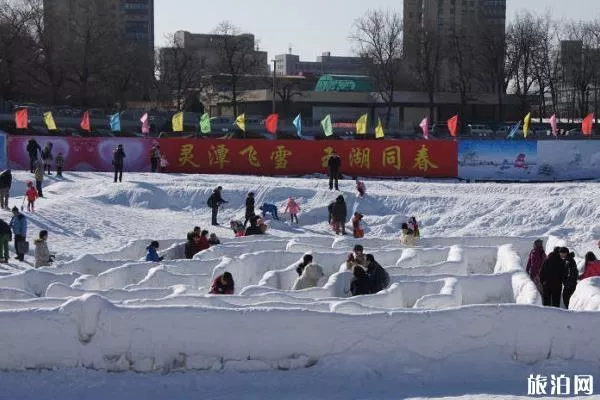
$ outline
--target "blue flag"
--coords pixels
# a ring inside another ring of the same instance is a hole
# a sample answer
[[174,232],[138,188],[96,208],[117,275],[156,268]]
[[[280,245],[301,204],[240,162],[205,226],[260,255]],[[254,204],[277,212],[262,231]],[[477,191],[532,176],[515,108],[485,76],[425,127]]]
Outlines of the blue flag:
[[521,124],[521,121],[519,121],[511,130],[507,137],[509,139],[513,139],[516,134],[520,128]]
[[111,131],[115,132],[119,132],[121,131],[120,114],[121,113],[117,113],[110,116],[110,125]]
[[301,114],[297,114],[299,115],[294,119],[293,124],[296,129],[297,135],[300,138],[302,138],[302,129]]

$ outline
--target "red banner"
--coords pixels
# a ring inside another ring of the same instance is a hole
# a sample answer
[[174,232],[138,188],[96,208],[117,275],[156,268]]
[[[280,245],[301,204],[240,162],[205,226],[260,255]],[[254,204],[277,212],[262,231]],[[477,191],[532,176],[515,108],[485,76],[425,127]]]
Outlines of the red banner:
[[391,140],[375,141],[288,141],[266,140],[202,140],[169,138],[159,140],[161,152],[166,155],[169,165],[166,171],[182,173],[203,173],[265,175],[306,175],[314,173],[326,173],[328,157],[335,150],[342,158],[341,172],[348,175],[365,176],[384,176],[447,177],[457,177],[458,144],[447,141],[395,141]]

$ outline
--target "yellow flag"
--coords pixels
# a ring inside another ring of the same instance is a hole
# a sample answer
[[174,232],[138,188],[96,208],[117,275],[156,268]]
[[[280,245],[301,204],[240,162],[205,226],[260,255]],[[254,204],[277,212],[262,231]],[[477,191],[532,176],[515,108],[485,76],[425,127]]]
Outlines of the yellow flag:
[[360,117],[356,123],[356,133],[360,135],[363,135],[367,133],[367,128],[368,116],[369,115],[365,114]]
[[523,132],[525,138],[527,138],[531,119],[531,113],[528,113],[525,117],[524,119]]
[[384,131],[380,118],[378,118],[378,122],[375,131],[375,136],[377,139],[382,138],[384,138]]
[[48,130],[57,130],[57,126],[56,125],[51,112],[46,112],[43,114],[43,118]]
[[172,128],[173,132],[183,132],[184,128],[184,112],[180,112],[173,115],[172,120]]
[[236,125],[244,132],[246,132],[245,119],[245,114],[241,114],[236,118],[235,125]]

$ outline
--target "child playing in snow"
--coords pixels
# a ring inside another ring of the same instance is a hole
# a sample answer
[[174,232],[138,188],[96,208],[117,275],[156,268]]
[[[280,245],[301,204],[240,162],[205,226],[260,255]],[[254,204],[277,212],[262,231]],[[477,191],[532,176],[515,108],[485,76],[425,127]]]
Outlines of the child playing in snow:
[[353,230],[353,234],[354,238],[363,238],[364,236],[364,230],[360,227],[360,223],[364,216],[358,212],[355,212],[353,217],[352,220]]
[[28,207],[27,208],[29,212],[34,212],[34,205],[35,201],[38,197],[38,193],[36,189],[34,188],[33,183],[34,182],[28,181],[27,184],[27,189],[25,195],[27,199],[28,203]]
[[411,217],[408,221],[408,226],[414,233],[415,238],[420,238],[419,224],[418,223],[415,217]]
[[230,222],[230,226],[234,233],[235,237],[243,237],[245,234],[245,230],[244,225],[241,221],[237,220],[233,220],[231,221]]
[[273,204],[269,203],[265,203],[258,209],[262,211],[262,217],[265,218],[267,213],[271,214],[273,219],[278,220],[279,220],[278,214],[277,211],[277,206]]
[[62,177],[62,172],[65,160],[63,155],[60,151],[55,159],[55,163],[57,168],[57,177]]
[[294,223],[294,218],[295,220],[297,225],[299,224],[297,215],[300,211],[301,209],[299,205],[295,201],[292,197],[289,197],[287,201],[286,206],[284,213],[284,214],[289,212],[291,217],[291,223]]
[[360,197],[362,198],[366,192],[366,188],[364,182],[360,181],[358,177],[355,177],[356,185],[356,189],[358,193],[358,197]]
[[161,153],[160,158],[160,168],[162,173],[164,173],[165,172],[167,167],[169,164],[167,159],[165,155]]

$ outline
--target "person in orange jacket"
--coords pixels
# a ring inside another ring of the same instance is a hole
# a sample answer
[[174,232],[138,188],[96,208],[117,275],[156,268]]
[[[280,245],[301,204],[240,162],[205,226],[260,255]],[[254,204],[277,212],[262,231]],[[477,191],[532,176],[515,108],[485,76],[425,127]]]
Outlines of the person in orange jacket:
[[25,193],[28,202],[28,206],[27,208],[29,212],[34,212],[34,207],[35,201],[38,197],[38,193],[36,189],[33,185],[33,182],[29,181],[27,183],[27,189]]

